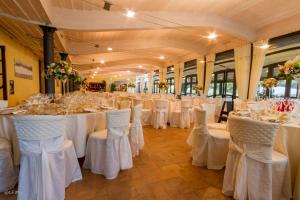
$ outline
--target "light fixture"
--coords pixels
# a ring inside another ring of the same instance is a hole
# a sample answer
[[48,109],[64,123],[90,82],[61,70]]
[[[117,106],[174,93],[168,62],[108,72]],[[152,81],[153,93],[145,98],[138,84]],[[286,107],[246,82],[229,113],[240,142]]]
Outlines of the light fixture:
[[160,59],[164,59],[165,57],[164,56],[160,56]]
[[100,63],[103,64],[106,62],[103,60],[101,60]]
[[127,70],[127,73],[130,73],[130,70]]
[[267,44],[262,44],[262,45],[258,47],[262,49],[267,49],[271,46],[270,45],[266,43]]
[[128,10],[126,14],[127,17],[129,18],[133,18],[135,16],[135,12],[131,10]]
[[144,66],[140,65],[137,67],[141,68]]
[[207,37],[209,40],[213,40],[217,38],[218,37],[216,33],[214,32],[210,33],[209,34]]
[[206,61],[202,60],[198,62],[203,63]]
[[107,48],[108,51],[112,51],[113,49],[110,47]]

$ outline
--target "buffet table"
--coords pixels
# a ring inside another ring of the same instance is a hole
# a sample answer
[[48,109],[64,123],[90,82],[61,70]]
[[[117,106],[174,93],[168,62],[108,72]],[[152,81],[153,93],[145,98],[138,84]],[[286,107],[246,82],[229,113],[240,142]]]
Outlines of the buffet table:
[[[87,138],[89,133],[96,131],[96,130],[105,129],[106,125],[106,117],[105,112],[100,112],[96,113],[84,113],[65,115],[66,121],[66,127],[65,138],[72,141],[74,145],[77,157],[80,158],[85,156],[85,151]],[[13,122],[14,115],[0,115],[0,137],[5,138],[12,142],[12,147],[15,166],[19,164],[20,155],[18,143],[16,134]]]

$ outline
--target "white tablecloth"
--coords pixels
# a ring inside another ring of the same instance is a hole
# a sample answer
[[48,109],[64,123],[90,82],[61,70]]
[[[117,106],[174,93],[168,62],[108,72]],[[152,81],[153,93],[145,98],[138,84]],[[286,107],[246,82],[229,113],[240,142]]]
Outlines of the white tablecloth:
[[[76,153],[78,158],[84,157],[85,153],[86,143],[88,134],[94,131],[104,129],[106,128],[106,117],[105,112],[100,112],[98,113],[86,113],[80,114],[66,115],[66,127],[65,138],[72,141],[74,145]],[[5,138],[12,142],[13,152],[14,158],[14,162],[17,166],[19,163],[19,150],[18,143],[15,130],[12,119],[12,116],[6,115],[0,115],[0,137]]]

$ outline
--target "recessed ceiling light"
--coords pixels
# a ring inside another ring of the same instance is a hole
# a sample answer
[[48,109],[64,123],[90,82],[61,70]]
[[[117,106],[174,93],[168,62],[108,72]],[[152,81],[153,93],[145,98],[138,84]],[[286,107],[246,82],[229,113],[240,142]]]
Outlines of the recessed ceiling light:
[[213,40],[217,38],[218,37],[216,33],[214,32],[210,33],[209,34],[207,37],[208,39]]
[[263,45],[259,46],[259,48],[263,49],[267,49],[271,46],[268,44],[261,44]]
[[137,67],[141,68],[144,66],[140,65]]
[[112,51],[112,48],[110,47],[107,48],[108,51]]
[[131,70],[127,70],[128,74],[130,71]]
[[160,59],[164,59],[165,57],[164,56],[160,56]]
[[134,17],[136,13],[134,11],[130,10],[128,10],[126,14],[127,17],[129,18],[133,18]]
[[100,63],[103,64],[106,62],[103,60],[101,60]]

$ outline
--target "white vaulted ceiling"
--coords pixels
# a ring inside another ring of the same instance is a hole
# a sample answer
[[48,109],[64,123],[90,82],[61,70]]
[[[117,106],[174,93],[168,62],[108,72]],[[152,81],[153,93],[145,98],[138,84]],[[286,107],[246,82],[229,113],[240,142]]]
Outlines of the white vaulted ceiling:
[[[175,62],[180,62],[190,55],[202,56],[212,52],[227,50],[246,42],[273,37],[300,29],[299,19],[300,15],[300,0],[284,0],[211,0],[207,1],[197,0],[109,0],[113,4],[110,11],[103,10],[104,0],[15,0],[11,1],[0,0],[0,27],[41,56],[42,44],[42,33],[39,27],[19,20],[24,19],[39,23],[47,23],[58,28],[55,37],[56,50],[69,53],[71,62],[82,72],[88,74],[97,68],[103,73],[124,72],[129,70],[134,73],[139,73]],[[137,15],[131,20],[124,15],[128,9],[135,11]],[[212,32],[216,32],[218,38],[214,41],[210,41],[205,37]],[[107,51],[108,47],[112,47],[113,51]],[[159,59],[163,55],[166,59]],[[101,64],[102,59],[105,63]]]

